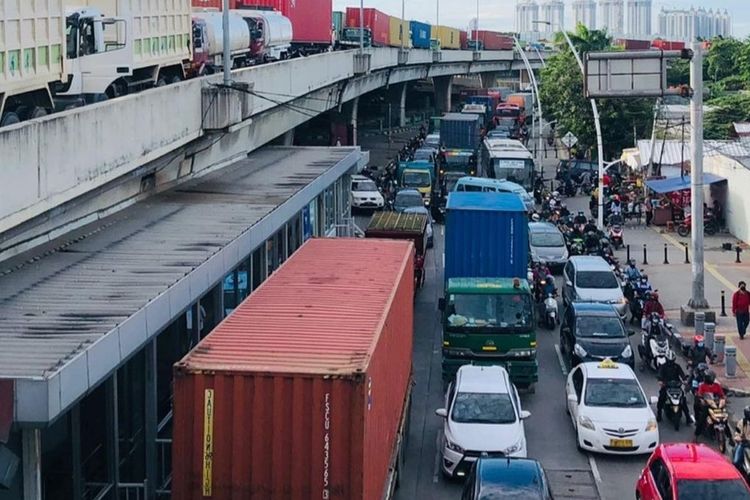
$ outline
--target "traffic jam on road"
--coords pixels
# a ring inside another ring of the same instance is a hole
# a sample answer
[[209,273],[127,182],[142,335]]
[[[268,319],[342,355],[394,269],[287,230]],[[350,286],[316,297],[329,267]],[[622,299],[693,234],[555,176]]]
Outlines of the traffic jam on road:
[[[420,130],[385,168],[368,170],[353,179],[352,205],[356,211],[386,209],[371,216],[365,236],[412,240],[415,245],[416,318],[437,315],[438,320],[415,323],[416,392],[423,387],[429,394],[414,397],[425,405],[412,429],[405,457],[419,461],[401,469],[399,498],[622,498],[750,498],[746,480],[750,454],[741,419],[737,433],[728,419],[726,395],[709,367],[711,356],[700,336],[683,349],[645,272],[633,260],[621,264],[617,253],[624,244],[624,227],[640,225],[638,180],[625,168],[609,173],[605,190],[605,229],[595,225],[597,189],[592,185],[591,166],[561,161],[557,174],[561,193],[547,189],[525,144],[525,118],[517,116],[509,122],[503,102],[517,95],[498,87],[468,97],[461,113],[448,113]],[[581,483],[568,490],[559,473],[570,479],[584,471],[593,478],[592,489]],[[564,413],[568,424],[562,427],[553,412]],[[563,440],[569,448],[549,450]],[[584,214],[590,196],[591,218]],[[436,250],[428,252],[428,235]],[[432,379],[432,364],[441,377]],[[498,496],[481,496],[490,490]]]

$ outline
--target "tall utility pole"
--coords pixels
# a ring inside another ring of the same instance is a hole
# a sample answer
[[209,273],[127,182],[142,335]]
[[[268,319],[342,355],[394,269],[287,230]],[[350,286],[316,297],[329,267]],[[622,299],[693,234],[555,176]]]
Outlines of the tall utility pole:
[[[360,53],[361,55],[364,51],[364,4],[363,6],[364,0],[360,0],[359,18],[360,40]],[[224,0],[227,1],[229,0]]]
[[704,234],[703,205],[704,201],[703,190],[703,76],[702,69],[703,51],[701,42],[692,42],[691,47],[693,54],[690,65],[690,83],[693,94],[690,105],[691,127],[690,133],[691,137],[691,209],[692,223],[691,227],[692,237],[691,241],[693,258],[692,263],[692,296],[687,306],[697,309],[708,309],[708,303],[705,298],[704,273]]
[[479,33],[479,21],[480,7],[479,0],[477,0],[476,7],[476,20],[474,28],[474,32],[475,50],[477,53],[479,50],[479,42],[478,37]]
[[231,86],[231,69],[232,63],[231,56],[230,35],[229,28],[230,30],[229,13],[229,0],[223,0],[223,13],[222,18],[223,40],[223,76],[224,74],[223,82],[225,86]]
[[[538,165],[541,169],[543,160],[541,152],[542,150],[541,136],[542,124],[542,106],[537,81],[533,70],[526,54],[520,44],[518,38],[514,36],[514,44],[520,55],[528,73],[530,78],[533,90],[536,96],[536,100],[539,118],[538,123],[539,133],[538,138],[537,159]],[[533,137],[533,132],[534,128],[532,122],[532,139]],[[533,116],[533,108],[532,110],[532,118]]]
[[400,28],[401,49],[403,50],[404,48],[404,43],[405,35],[406,35],[404,31],[405,15],[405,0],[402,0],[402,12]]

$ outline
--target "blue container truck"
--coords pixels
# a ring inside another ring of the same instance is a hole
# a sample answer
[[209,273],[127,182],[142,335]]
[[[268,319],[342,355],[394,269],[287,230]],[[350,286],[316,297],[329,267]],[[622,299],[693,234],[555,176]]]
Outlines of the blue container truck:
[[445,283],[444,296],[438,304],[442,314],[442,375],[445,382],[452,380],[459,367],[469,363],[505,366],[515,384],[532,392],[538,377],[538,366],[536,358],[535,314],[532,293],[526,278],[528,265],[528,221],[524,204],[518,195],[506,193],[453,192],[448,197],[445,231]]
[[460,149],[477,151],[480,145],[481,139],[482,116],[474,114],[452,113],[447,113],[441,118],[440,131],[440,141],[441,145],[448,149]]
[[431,27],[429,24],[416,21],[410,21],[411,39],[413,47],[419,49],[430,49]]
[[466,104],[477,104],[484,105],[486,109],[485,123],[489,124],[493,121],[497,104],[497,99],[491,96],[487,95],[485,96],[479,95],[477,96],[469,96],[466,100]]

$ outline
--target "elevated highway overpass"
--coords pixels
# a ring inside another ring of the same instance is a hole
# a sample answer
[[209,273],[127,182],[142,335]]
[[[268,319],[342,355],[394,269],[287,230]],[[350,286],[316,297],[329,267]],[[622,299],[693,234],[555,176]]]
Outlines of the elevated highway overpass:
[[[439,109],[450,109],[451,81],[455,75],[478,75],[488,84],[499,74],[525,71],[520,56],[512,51],[434,51],[375,48],[361,54],[356,51],[333,52],[234,71],[232,88],[223,88],[221,75],[195,79],[0,129],[0,154],[5,182],[0,187],[0,260],[8,258],[64,233],[122,209],[140,199],[231,163],[315,116],[336,108],[349,112],[355,131],[359,97],[380,88],[401,85],[401,109],[405,106],[406,82],[432,78]],[[528,53],[533,68],[542,65],[538,55]]]

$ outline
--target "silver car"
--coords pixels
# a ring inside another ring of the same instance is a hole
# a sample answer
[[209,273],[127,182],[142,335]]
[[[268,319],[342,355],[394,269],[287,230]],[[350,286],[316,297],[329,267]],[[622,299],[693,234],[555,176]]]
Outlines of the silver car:
[[627,301],[624,296],[619,282],[610,266],[601,256],[575,256],[570,258],[563,270],[563,302],[565,306],[575,302],[593,302],[611,304],[617,311],[621,318],[625,318],[627,311]]
[[545,261],[550,269],[554,269],[561,270],[568,260],[569,254],[563,235],[555,225],[547,222],[532,222],[528,224],[529,230],[529,241],[531,258],[533,262]]

